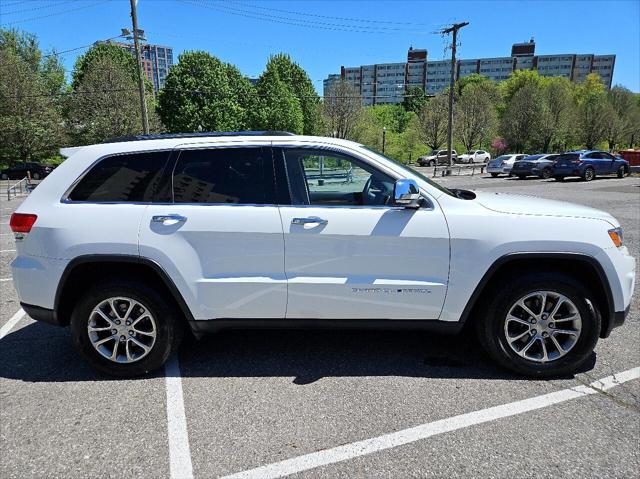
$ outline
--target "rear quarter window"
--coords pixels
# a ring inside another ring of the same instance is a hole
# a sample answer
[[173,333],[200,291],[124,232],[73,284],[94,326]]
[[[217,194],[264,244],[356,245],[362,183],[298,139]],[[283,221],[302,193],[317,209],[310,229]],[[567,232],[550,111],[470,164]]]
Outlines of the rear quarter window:
[[105,158],[96,164],[78,183],[66,198],[72,201],[109,202],[151,202],[154,198],[154,193],[158,185],[169,156],[169,152],[145,152],[116,155]]

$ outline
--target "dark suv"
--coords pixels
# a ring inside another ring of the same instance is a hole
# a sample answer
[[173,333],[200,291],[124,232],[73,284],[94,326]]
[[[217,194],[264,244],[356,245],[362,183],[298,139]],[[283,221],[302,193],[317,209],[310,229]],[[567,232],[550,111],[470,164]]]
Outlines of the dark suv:
[[0,177],[2,180],[13,179],[22,179],[28,176],[29,171],[32,179],[37,180],[44,178],[55,168],[50,165],[45,165],[34,162],[24,162],[9,168],[4,169],[0,171]]

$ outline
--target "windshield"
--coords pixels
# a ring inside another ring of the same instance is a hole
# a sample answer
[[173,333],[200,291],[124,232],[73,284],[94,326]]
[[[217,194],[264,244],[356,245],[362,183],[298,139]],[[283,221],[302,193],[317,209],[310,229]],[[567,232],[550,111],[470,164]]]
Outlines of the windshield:
[[378,151],[372,148],[370,148],[364,145],[361,145],[362,148],[388,160],[396,165],[401,169],[405,171],[411,175],[415,175],[430,185],[443,192],[451,196],[456,196],[453,192],[437,183],[419,172],[400,162],[394,159],[389,157]]
[[439,152],[438,150],[433,150],[427,154],[429,155],[427,156],[437,156]]
[[496,160],[506,161],[507,160],[512,156],[510,155],[503,155],[498,157],[497,156]]
[[476,152],[472,151],[467,151],[466,154],[468,155],[472,155]]
[[524,158],[522,159],[525,161],[535,161],[541,158],[546,155],[540,154],[536,154],[538,155],[531,155]]

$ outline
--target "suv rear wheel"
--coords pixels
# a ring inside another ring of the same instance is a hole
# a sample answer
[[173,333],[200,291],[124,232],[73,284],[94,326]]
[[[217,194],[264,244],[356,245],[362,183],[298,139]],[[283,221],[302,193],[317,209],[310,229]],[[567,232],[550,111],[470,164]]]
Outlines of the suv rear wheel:
[[111,281],[97,285],[89,290],[76,305],[71,317],[71,326],[73,341],[79,351],[96,369],[111,375],[121,377],[131,377],[141,375],[160,368],[168,358],[177,348],[182,337],[182,327],[173,308],[158,294],[152,289],[142,284],[126,281]]
[[592,181],[595,177],[595,170],[591,167],[587,167],[584,172],[583,175],[583,179],[586,181]]
[[626,170],[624,166],[620,166],[617,171],[617,177],[620,178],[624,178],[625,174],[626,174]]
[[503,366],[521,374],[540,377],[554,376],[572,373],[587,360],[596,345],[600,331],[600,316],[593,311],[588,303],[589,293],[573,278],[555,273],[532,273],[513,281],[506,281],[483,311],[485,317],[476,323],[477,334],[481,343],[490,356]]

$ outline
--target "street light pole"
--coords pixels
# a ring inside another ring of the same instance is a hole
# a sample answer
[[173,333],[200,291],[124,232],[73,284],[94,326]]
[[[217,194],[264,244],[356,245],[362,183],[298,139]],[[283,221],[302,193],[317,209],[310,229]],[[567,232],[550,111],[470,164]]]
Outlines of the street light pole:
[[137,19],[137,7],[136,9],[137,0],[130,0],[133,31],[134,48],[135,49],[138,73],[138,83],[140,98],[140,104],[143,130],[144,134],[149,134],[149,124],[147,108],[145,94],[144,81],[139,43],[139,33]]
[[383,155],[385,153],[386,139],[386,127],[383,127],[383,136],[382,147],[382,151]]
[[451,27],[443,29],[440,33],[445,34],[452,33],[452,55],[451,64],[450,81],[448,113],[447,149],[448,148],[447,154],[449,167],[453,165],[452,152],[452,139],[453,117],[453,103],[455,79],[456,59],[457,37],[458,30],[470,24],[468,23],[470,22],[454,23]]

